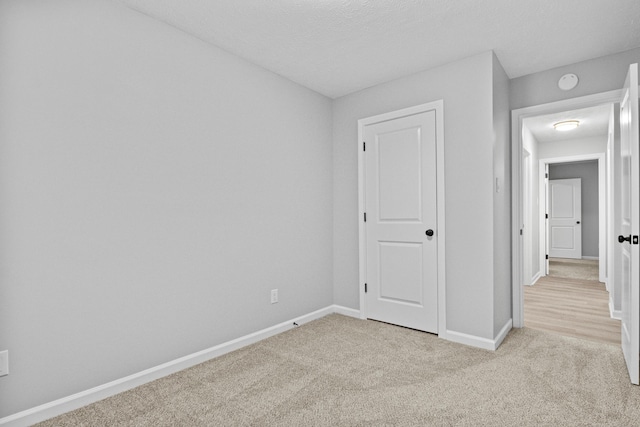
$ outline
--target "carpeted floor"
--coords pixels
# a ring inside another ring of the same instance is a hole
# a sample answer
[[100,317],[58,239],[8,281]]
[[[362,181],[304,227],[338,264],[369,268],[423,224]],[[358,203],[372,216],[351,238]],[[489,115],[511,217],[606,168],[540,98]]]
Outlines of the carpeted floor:
[[620,348],[523,328],[512,331],[496,353],[448,342],[432,335],[377,322],[331,315],[221,357],[48,421],[38,426],[426,426],[456,425],[469,426],[636,426],[640,419],[640,388],[629,383]]
[[568,278],[581,280],[598,281],[599,279],[599,261],[597,260],[571,259],[561,258],[549,258],[549,276]]

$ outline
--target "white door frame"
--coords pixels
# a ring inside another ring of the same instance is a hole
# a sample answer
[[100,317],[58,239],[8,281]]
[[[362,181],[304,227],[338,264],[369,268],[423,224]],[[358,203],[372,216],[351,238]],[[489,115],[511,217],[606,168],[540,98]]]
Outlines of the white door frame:
[[521,165],[521,161],[523,154],[522,128],[524,119],[535,116],[618,102],[622,95],[622,89],[544,104],[512,110],[512,236],[512,308],[513,326],[517,328],[524,326],[524,297],[521,283],[523,260],[523,239],[520,232],[523,221],[523,203],[522,199],[523,191],[522,187],[523,183]]
[[528,260],[523,263],[523,275],[521,279],[522,283],[528,285],[533,285],[533,266],[531,261],[533,236],[531,223],[532,221],[531,209],[532,191],[532,170],[535,166],[532,161],[532,157],[530,152],[523,148],[522,164],[524,169],[523,172],[523,220],[522,224],[523,234],[523,260]]
[[[601,262],[599,264],[599,280],[604,283],[606,279],[605,273],[608,260],[606,247],[607,237],[607,226],[608,220],[607,213],[606,186],[605,153],[595,153],[589,154],[539,159],[539,200],[545,200],[546,194],[545,186],[549,185],[544,176],[547,165],[561,163],[566,163],[596,160],[598,167],[598,199],[599,233],[598,258]],[[549,233],[540,232],[540,270],[543,276],[547,275],[545,258],[546,252],[546,239]],[[545,219],[545,205],[540,202],[540,211],[539,215],[541,231],[548,227],[548,223]]]
[[360,310],[360,318],[367,319],[367,311],[365,294],[366,272],[366,234],[364,218],[365,210],[365,166],[363,132],[365,126],[398,118],[434,110],[436,114],[436,192],[437,214],[436,224],[438,257],[437,264],[438,320],[438,336],[446,339],[445,256],[445,197],[444,174],[444,120],[443,115],[444,109],[442,99],[431,102],[358,120],[358,139],[357,143],[358,155],[358,193],[359,215],[358,219],[359,229],[359,270],[360,290],[359,294]]

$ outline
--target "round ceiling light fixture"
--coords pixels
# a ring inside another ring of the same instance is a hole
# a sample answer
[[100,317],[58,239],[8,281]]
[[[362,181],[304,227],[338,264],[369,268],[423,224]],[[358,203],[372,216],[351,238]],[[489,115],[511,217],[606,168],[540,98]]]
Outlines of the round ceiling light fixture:
[[553,126],[555,130],[560,131],[569,131],[574,129],[578,127],[580,123],[578,120],[566,120],[568,121],[563,121],[555,123]]

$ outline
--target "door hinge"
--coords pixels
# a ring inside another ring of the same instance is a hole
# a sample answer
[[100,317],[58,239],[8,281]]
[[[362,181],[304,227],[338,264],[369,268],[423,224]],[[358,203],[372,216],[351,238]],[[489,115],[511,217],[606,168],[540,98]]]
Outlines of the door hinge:
[[367,221],[366,212],[364,214],[364,222],[366,222]]
[[363,142],[363,151],[366,151],[366,142]]
[[549,255],[547,255],[549,254],[545,255],[545,259],[549,260],[547,259],[549,259]]
[[367,283],[365,283],[364,286],[364,292],[367,293]]
[[523,229],[520,229],[520,234],[522,237],[523,233]]
[[545,178],[548,178],[548,173],[545,173]]
[[545,213],[545,219],[548,219],[548,215],[549,214]]

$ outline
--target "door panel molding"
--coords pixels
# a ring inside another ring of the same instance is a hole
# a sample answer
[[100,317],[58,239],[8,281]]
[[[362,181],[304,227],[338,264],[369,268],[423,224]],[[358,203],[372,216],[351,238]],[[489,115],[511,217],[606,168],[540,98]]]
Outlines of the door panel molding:
[[[600,263],[599,276],[600,281],[605,282],[606,278],[605,275],[606,265],[608,262],[606,245],[608,232],[607,224],[608,220],[607,211],[606,189],[607,173],[604,153],[595,153],[593,154],[587,154],[539,159],[538,173],[539,175],[539,200],[546,201],[547,194],[546,187],[549,179],[545,179],[545,173],[548,173],[548,168],[549,164],[579,162],[593,160],[598,161],[599,229],[599,258],[604,262]],[[539,253],[541,277],[548,274],[548,261],[544,256],[549,253],[548,243],[549,237],[546,232],[546,218],[545,220],[546,207],[545,203],[540,203],[538,216],[539,220],[539,230],[541,230],[539,238]],[[514,300],[514,324],[517,311],[517,307]],[[517,264],[514,260],[514,269]],[[516,178],[514,174],[514,186]]]
[[431,111],[435,112],[436,150],[436,205],[437,205],[435,230],[437,237],[436,241],[438,258],[437,263],[437,279],[438,336],[446,339],[446,297],[445,274],[445,201],[444,170],[444,121],[443,116],[444,110],[443,99],[358,120],[358,194],[359,252],[359,286],[360,318],[367,319],[367,313],[365,287],[367,280],[366,266],[367,248],[365,221],[366,206],[365,201],[365,150],[370,148],[364,146],[364,131],[366,126]]

